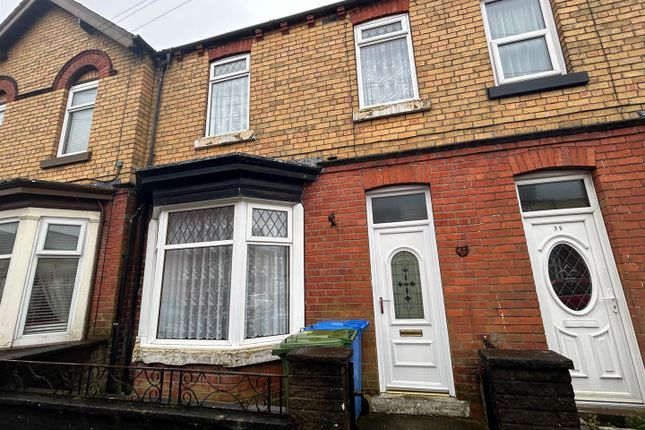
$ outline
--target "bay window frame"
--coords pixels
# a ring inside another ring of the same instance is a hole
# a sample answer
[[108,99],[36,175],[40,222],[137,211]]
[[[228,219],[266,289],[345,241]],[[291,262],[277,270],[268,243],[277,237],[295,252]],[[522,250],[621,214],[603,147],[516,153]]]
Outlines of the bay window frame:
[[[414,51],[413,47],[409,15],[405,13],[372,20],[358,25],[354,26],[355,45],[356,65],[358,86],[359,102],[359,108],[364,109],[379,106],[386,106],[419,99],[419,92]],[[368,105],[365,101],[365,92],[363,86],[361,48],[401,38],[405,38],[408,50],[408,58],[412,82],[413,96],[410,98],[390,101],[382,103]],[[387,34],[364,39],[362,32],[369,29],[389,24],[390,23],[401,22],[402,26],[401,30]]]
[[0,304],[2,301],[5,287],[9,278],[9,276],[12,271],[12,259],[16,245],[18,233],[18,229],[20,228],[20,220],[17,218],[9,218],[5,219],[0,219],[0,225],[4,224],[8,224],[17,223],[16,235],[14,238],[14,242],[12,248],[12,252],[7,254],[0,254],[0,260],[9,260],[7,271],[7,275],[5,279],[4,284],[0,285]]
[[[492,37],[486,6],[489,4],[497,2],[503,2],[506,0],[482,0],[480,4],[491,64],[492,65],[495,82],[498,85],[541,78],[544,77],[567,74],[567,71],[559,39],[555,22],[550,4],[548,0],[538,0],[545,26],[545,28],[515,35],[494,39]],[[544,37],[548,53],[553,69],[548,71],[538,72],[533,74],[509,78],[505,78],[500,54],[499,53],[499,47],[505,45]]]
[[[148,231],[148,256],[146,263],[140,320],[139,340],[141,347],[158,347],[195,350],[236,350],[277,344],[290,334],[298,331],[304,324],[304,234],[303,225],[304,215],[302,205],[290,203],[270,202],[254,199],[242,199],[236,198],[205,202],[172,205],[154,208]],[[165,254],[168,249],[192,248],[196,244],[182,245],[166,245],[169,214],[178,212],[217,208],[234,205],[233,226],[233,240],[199,243],[204,247],[218,245],[232,245],[231,270],[231,279],[229,297],[228,340],[167,339],[158,338],[158,333]],[[247,250],[249,245],[273,245],[289,247],[289,283],[288,288],[289,318],[288,333],[245,340],[246,301],[247,285]],[[254,208],[288,211],[288,238],[269,238],[252,236],[250,220]]]

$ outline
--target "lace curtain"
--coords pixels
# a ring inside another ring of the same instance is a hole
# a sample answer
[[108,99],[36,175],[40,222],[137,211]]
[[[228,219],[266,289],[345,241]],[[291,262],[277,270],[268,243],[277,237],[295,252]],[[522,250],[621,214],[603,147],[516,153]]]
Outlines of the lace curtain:
[[360,47],[361,69],[361,74],[363,94],[363,102],[365,106],[375,105],[414,98],[414,93],[410,65],[407,41],[405,37],[401,38],[366,46]]
[[284,246],[262,245],[248,245],[248,251],[247,284],[245,334],[246,338],[287,334],[289,330],[288,286],[289,282],[289,248]]
[[[491,37],[495,40],[545,29],[545,23],[539,0],[502,0],[487,4],[486,11]],[[499,45],[499,54],[505,79],[533,74],[553,69],[545,38],[540,36],[511,43]]]
[[209,130],[211,135],[220,135],[248,129],[248,75],[241,77],[213,83],[211,89],[211,112]]

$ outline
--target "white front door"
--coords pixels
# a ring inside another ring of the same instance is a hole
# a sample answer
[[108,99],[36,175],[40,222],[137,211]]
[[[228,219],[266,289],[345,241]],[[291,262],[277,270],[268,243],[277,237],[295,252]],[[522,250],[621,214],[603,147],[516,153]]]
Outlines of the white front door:
[[577,402],[590,402],[643,404],[643,366],[626,303],[590,178],[583,173],[564,176],[539,177],[518,182],[518,195],[521,203],[525,232],[547,340],[549,348],[571,359],[576,367],[570,372]]
[[381,391],[392,390],[423,391],[454,394],[447,330],[432,218],[428,188],[406,187],[370,193],[368,197],[368,214],[370,226],[370,242],[377,342]]

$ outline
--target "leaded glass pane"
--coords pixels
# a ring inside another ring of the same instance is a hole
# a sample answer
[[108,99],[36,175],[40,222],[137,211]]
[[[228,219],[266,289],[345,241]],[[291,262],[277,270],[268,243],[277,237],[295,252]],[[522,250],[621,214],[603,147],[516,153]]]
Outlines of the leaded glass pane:
[[18,222],[13,222],[9,223],[0,224],[0,255],[11,254],[13,249],[15,239],[18,226]]
[[158,338],[165,339],[228,340],[229,313],[232,263],[232,245],[222,246],[166,250],[164,268],[158,326]]
[[423,193],[411,194],[373,198],[372,200],[373,222],[376,224],[381,223],[400,222],[416,220],[423,220],[428,219],[425,196],[424,192]]
[[551,285],[558,299],[568,308],[575,311],[585,310],[591,300],[592,294],[592,282],[590,272],[582,256],[571,246],[567,244],[558,244],[553,249],[549,255],[548,262],[548,272]]
[[81,226],[77,225],[69,225],[49,224],[43,249],[47,251],[76,251],[78,246],[78,242],[80,234]]
[[380,36],[391,33],[397,32],[402,30],[402,22],[398,21],[375,27],[368,29],[362,31],[362,38],[365,39]]
[[589,207],[590,205],[583,179],[574,180],[524,185],[517,186],[522,209],[525,212],[558,209],[562,209],[582,207]]
[[410,251],[400,251],[393,256],[391,263],[393,293],[395,313],[395,318],[400,319],[419,319],[424,318],[423,295],[422,297],[419,263],[416,257]]
[[166,243],[170,245],[175,244],[195,243],[228,240],[232,240],[233,231],[234,206],[222,207],[170,213],[168,217],[168,223]]
[[38,258],[37,265],[23,334],[31,334],[57,332],[65,332],[67,328],[71,304],[77,273],[79,257],[69,258]]
[[252,214],[252,236],[261,237],[273,237],[284,238],[288,237],[288,213],[284,211],[265,209],[253,209]]
[[238,72],[242,72],[247,70],[247,62],[246,58],[234,61],[219,65],[213,66],[213,76],[216,77],[230,74]]

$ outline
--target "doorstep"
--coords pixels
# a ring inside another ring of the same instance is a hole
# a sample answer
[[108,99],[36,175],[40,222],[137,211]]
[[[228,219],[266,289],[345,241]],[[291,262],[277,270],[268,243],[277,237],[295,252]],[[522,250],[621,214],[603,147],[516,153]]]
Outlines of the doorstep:
[[436,395],[430,395],[426,393],[391,393],[387,392],[374,396],[364,396],[369,403],[369,409],[370,413],[379,414],[404,415],[417,416],[430,416],[464,418],[468,418],[470,415],[469,402],[460,400],[448,396]]

